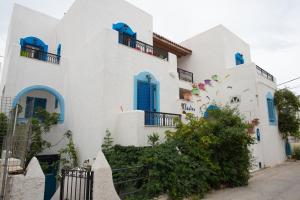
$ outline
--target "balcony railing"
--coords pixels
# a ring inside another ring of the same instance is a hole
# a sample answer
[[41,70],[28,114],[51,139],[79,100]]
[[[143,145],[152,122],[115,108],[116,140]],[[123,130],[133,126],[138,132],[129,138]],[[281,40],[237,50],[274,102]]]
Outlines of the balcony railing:
[[137,50],[160,58],[164,60],[168,60],[168,52],[164,50],[157,47],[155,47],[141,41],[135,39],[128,35],[123,33],[119,33],[119,43],[128,46]]
[[178,118],[180,120],[181,120],[181,116],[180,114],[166,113],[149,111],[145,111],[145,125],[150,126],[168,127],[175,127],[176,125],[176,120],[174,119]]
[[266,71],[258,66],[256,66],[257,72],[258,74],[269,80],[274,82],[274,78],[273,75],[270,74]]
[[178,76],[179,74],[179,79],[182,80],[193,83],[193,73],[179,68],[177,68]]
[[59,64],[60,60],[60,56],[55,54],[52,54],[47,52],[39,51],[39,50],[27,47],[21,47],[20,56],[26,57],[39,60],[56,64]]

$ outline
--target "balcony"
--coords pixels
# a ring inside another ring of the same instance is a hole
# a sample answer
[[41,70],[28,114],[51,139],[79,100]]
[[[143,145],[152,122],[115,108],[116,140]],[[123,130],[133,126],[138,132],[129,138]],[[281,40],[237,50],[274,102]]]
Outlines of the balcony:
[[60,62],[60,56],[55,54],[53,54],[28,47],[21,47],[20,53],[20,57],[21,56],[25,57],[39,60],[52,63],[55,64],[59,64]]
[[193,73],[179,68],[177,68],[178,76],[179,74],[179,79],[185,81],[193,83]]
[[174,119],[179,118],[177,119],[181,120],[181,115],[179,114],[167,113],[148,111],[144,111],[145,115],[145,125],[148,126],[168,127],[175,127],[176,125],[176,120]]
[[275,81],[274,77],[272,77],[274,76],[268,73],[268,72],[256,65],[257,74],[260,75],[265,78],[273,82]]
[[119,33],[119,43],[135,49],[142,52],[162,59],[168,61],[168,52],[164,50],[135,39],[128,35],[123,33]]

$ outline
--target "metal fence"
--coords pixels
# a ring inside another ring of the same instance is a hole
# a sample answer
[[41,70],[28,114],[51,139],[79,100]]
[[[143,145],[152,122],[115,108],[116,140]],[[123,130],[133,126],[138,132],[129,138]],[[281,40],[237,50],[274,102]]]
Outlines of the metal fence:
[[258,66],[256,66],[257,72],[258,74],[267,79],[274,82],[275,81],[273,75],[272,75],[260,67]]
[[29,147],[29,143],[31,135],[31,125],[30,121],[20,124],[17,119],[22,109],[18,104],[14,109],[12,106],[12,99],[9,97],[1,97],[0,129],[0,133],[1,153],[1,161],[0,166],[1,168],[0,173],[0,178],[1,190],[0,199],[9,199],[10,189],[11,189],[10,176],[13,174],[22,174],[24,171],[26,162],[26,158]]
[[130,166],[132,167],[128,167],[116,169],[112,169],[113,178],[114,184],[116,191],[121,199],[145,199],[145,196],[147,196],[145,185],[149,180],[149,171],[147,166]]
[[93,198],[93,178],[94,174],[93,171],[92,171],[85,169],[80,168],[76,169],[62,169],[61,173],[60,188],[60,200],[92,200]]
[[50,53],[42,51],[28,47],[21,47],[20,55],[24,57],[26,57],[43,61],[49,62],[55,64],[59,64],[60,62],[60,56],[55,54]]
[[119,43],[123,44],[130,47],[135,48],[135,49],[148,54],[151,55],[158,57],[164,60],[168,60],[168,52],[164,50],[146,43],[141,41],[137,40],[129,35],[128,35],[124,33],[119,33]]
[[158,112],[148,111],[144,111],[145,115],[145,125],[152,126],[169,127],[175,127],[176,125],[176,118],[180,120],[181,119],[181,115],[179,114],[168,113]]

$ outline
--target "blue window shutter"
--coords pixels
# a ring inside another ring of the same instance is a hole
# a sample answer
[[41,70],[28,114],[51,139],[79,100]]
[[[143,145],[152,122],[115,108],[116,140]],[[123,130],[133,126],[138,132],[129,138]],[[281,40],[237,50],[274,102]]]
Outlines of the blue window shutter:
[[30,118],[32,116],[33,112],[34,98],[32,97],[27,97],[26,100],[25,114],[25,118]]
[[269,122],[275,122],[275,111],[273,99],[268,98],[267,101],[268,110]]
[[236,65],[239,65],[244,64],[244,59],[242,54],[240,53],[236,53],[235,55],[235,59]]

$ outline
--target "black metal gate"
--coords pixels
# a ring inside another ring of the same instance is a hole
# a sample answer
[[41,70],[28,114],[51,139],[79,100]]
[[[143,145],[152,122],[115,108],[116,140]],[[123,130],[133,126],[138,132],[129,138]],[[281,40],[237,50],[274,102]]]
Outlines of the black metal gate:
[[84,169],[62,169],[60,184],[60,200],[92,200],[93,198],[93,171],[88,170]]

